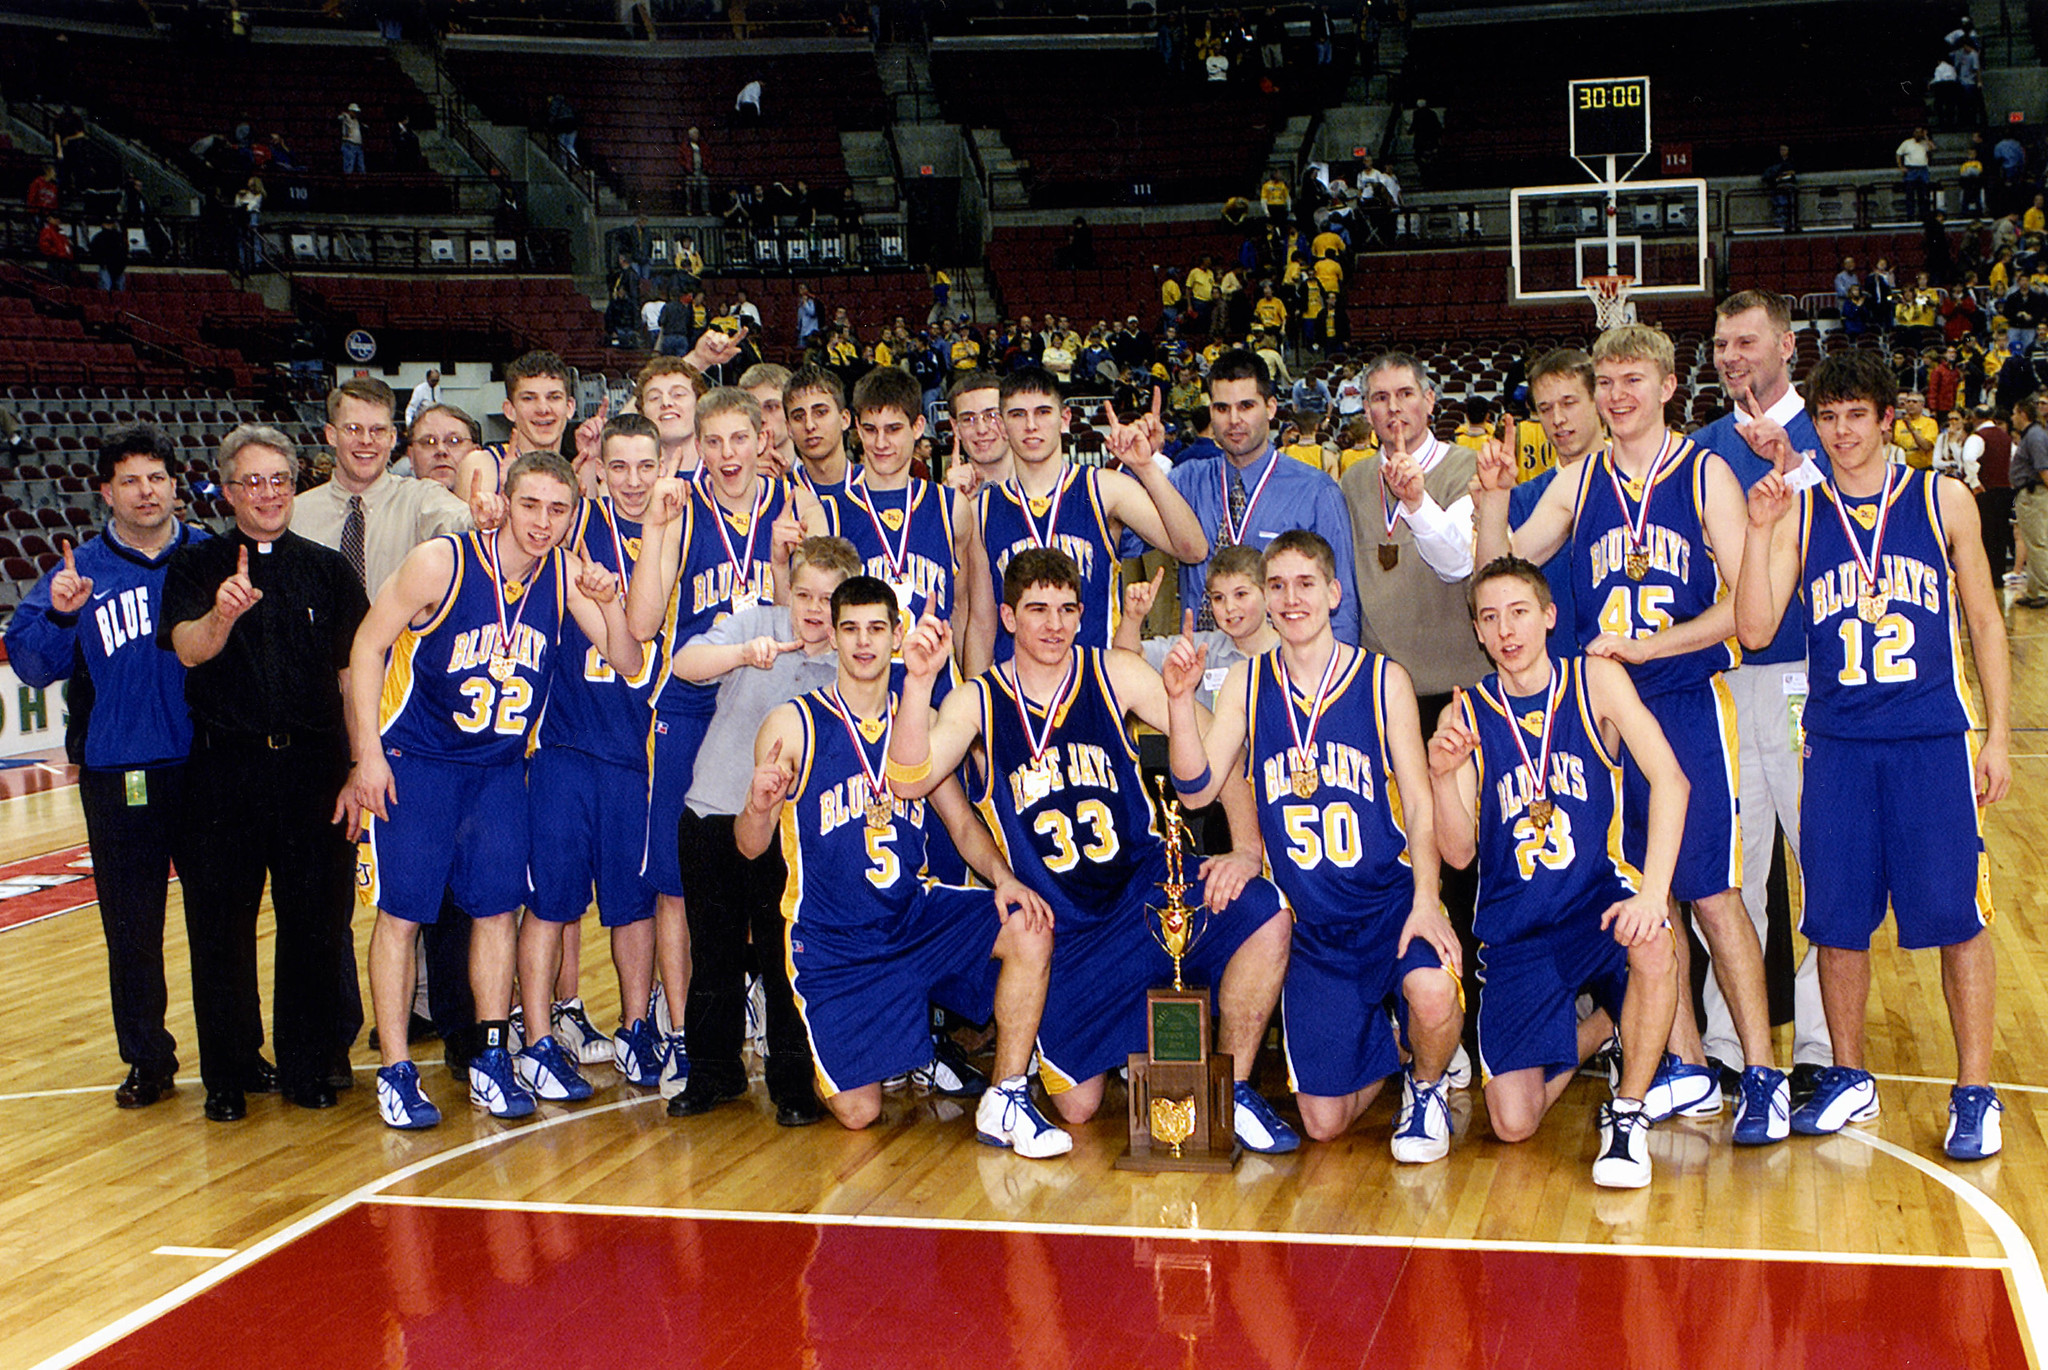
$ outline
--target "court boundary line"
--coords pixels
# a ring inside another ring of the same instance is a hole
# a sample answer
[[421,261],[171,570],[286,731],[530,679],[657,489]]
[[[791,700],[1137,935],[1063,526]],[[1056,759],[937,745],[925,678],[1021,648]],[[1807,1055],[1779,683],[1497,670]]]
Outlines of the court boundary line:
[[1700,1247],[1579,1242],[1171,1227],[947,1218],[854,1213],[805,1214],[762,1210],[735,1210],[380,1194],[364,1198],[363,1207],[422,1207],[454,1210],[553,1213],[578,1216],[648,1217],[676,1220],[808,1224],[819,1226],[1242,1243],[1266,1241],[1304,1245],[1547,1254],[1637,1256],[1739,1260],[2010,1270],[2007,1258],[1983,1256],[1917,1256],[1905,1253],[1866,1253],[1757,1248]]

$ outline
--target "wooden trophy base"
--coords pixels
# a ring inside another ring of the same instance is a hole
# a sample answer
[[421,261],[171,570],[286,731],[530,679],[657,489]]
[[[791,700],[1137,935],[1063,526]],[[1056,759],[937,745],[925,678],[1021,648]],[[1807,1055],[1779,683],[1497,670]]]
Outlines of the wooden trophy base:
[[[1164,1062],[1153,1060],[1145,1053],[1132,1053],[1129,1058],[1129,1147],[1113,1162],[1116,1169],[1146,1173],[1173,1172],[1227,1173],[1233,1170],[1241,1155],[1234,1131],[1234,1072],[1229,1054],[1211,1053],[1205,1062]],[[1195,1133],[1181,1143],[1179,1156],[1174,1155],[1170,1146],[1154,1139],[1151,1126],[1151,1101],[1156,1096],[1165,1099],[1195,1099]]]

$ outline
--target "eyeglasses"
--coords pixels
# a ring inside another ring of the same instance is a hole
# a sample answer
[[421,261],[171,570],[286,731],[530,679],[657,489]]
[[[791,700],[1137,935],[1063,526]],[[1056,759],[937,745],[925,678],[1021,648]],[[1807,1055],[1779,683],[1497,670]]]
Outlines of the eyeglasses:
[[388,425],[365,426],[360,424],[350,423],[342,427],[342,431],[346,437],[352,440],[359,441],[366,436],[381,443],[392,440],[395,436],[395,427]]
[[239,487],[252,496],[260,494],[266,490],[274,492],[288,490],[293,487],[293,478],[287,473],[275,473],[270,475],[258,475],[235,479],[227,484]]
[[445,438],[429,435],[412,438],[410,445],[430,450],[443,449],[453,452],[465,450],[475,444],[465,435],[452,435]]
[[999,411],[995,409],[973,411],[958,411],[953,416],[957,423],[968,426],[979,427],[997,425],[1000,421]]

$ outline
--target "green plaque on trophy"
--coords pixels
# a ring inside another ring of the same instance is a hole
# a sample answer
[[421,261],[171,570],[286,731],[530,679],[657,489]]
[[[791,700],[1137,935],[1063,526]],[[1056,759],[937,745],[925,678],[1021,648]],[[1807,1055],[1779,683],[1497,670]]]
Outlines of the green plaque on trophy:
[[1150,1059],[1154,1062],[1175,1062],[1198,1063],[1205,1061],[1208,1045],[1204,1038],[1202,1015],[1203,1005],[1199,999],[1162,997],[1151,999],[1148,1005],[1150,1016]]

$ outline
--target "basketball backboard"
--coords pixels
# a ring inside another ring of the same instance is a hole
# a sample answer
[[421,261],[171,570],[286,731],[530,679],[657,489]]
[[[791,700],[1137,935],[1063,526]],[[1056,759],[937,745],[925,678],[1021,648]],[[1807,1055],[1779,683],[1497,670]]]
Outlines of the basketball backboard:
[[1698,295],[1711,288],[1707,230],[1707,185],[1701,178],[1583,185],[1524,187],[1510,191],[1511,301],[1522,303],[1584,299],[1583,282],[1589,275],[1620,274],[1633,277],[1632,295],[1641,296]]

